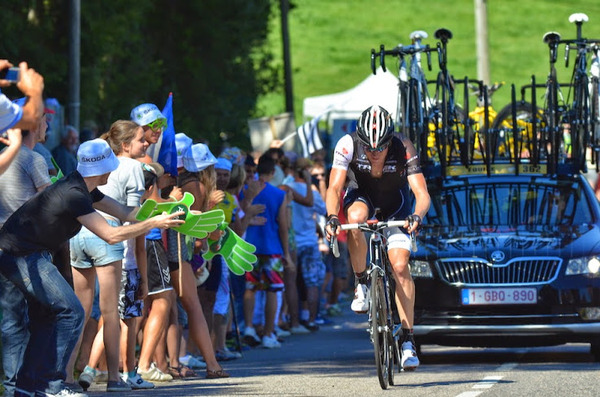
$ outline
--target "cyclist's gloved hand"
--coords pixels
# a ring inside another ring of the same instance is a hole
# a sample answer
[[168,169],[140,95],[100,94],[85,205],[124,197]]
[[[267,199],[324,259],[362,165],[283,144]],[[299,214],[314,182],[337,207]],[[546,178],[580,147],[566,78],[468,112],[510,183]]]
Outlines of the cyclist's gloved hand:
[[337,215],[332,214],[327,216],[326,228],[325,228],[328,235],[328,239],[329,241],[329,236],[332,236],[336,234],[336,230],[341,226],[341,223]]
[[422,220],[420,216],[416,214],[413,214],[408,216],[406,220],[409,224],[407,229],[410,233],[415,232],[419,230],[422,225]]

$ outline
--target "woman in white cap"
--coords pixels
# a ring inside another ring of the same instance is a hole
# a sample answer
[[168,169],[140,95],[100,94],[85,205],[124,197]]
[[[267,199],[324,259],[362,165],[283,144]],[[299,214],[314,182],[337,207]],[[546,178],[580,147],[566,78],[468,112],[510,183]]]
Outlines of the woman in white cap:
[[[135,107],[130,114],[130,119],[143,128],[145,139],[150,145],[157,143],[163,131],[167,126],[167,119],[158,108],[156,105],[149,103],[145,103]],[[145,154],[145,158],[141,161],[148,163],[152,161],[151,157]]]
[[[96,367],[103,353],[106,353],[108,372],[108,391],[126,391],[132,388],[153,388],[153,384],[144,381],[135,372],[135,359],[131,344],[135,337],[135,319],[142,316],[143,300],[147,294],[147,285],[145,243],[145,236],[141,235],[118,244],[108,244],[84,227],[70,242],[71,262],[75,291],[86,311],[86,321],[91,312],[97,278],[100,291],[100,306],[103,324],[91,350],[88,364],[80,375],[79,383],[86,391],[96,375]],[[108,132],[104,133],[100,138],[107,141],[119,160],[119,166],[110,176],[106,185],[100,187],[100,191],[123,205],[134,207],[139,206],[145,187],[142,163],[137,160],[145,155],[147,145],[142,127],[130,120],[118,120],[112,124]],[[121,224],[120,220],[108,214],[103,214],[109,224],[116,226]],[[122,380],[119,374],[119,361],[122,357],[124,374]],[[126,291],[138,296],[128,303]],[[120,346],[120,342],[129,339],[129,346]]]
[[[147,315],[143,332],[143,339],[138,364],[138,372],[142,378],[151,382],[164,382],[172,380],[173,376],[169,372],[169,365],[166,360],[165,353],[166,349],[164,341],[169,323],[171,309],[175,301],[175,295],[173,291],[173,283],[170,274],[167,253],[163,243],[161,230],[157,229],[149,232],[146,238],[146,242],[148,273],[148,296],[145,302]],[[175,137],[177,153],[177,168],[182,167],[182,159],[183,153],[192,144],[192,140],[183,133],[177,133]],[[176,368],[178,372],[195,374],[191,370],[187,371],[178,361],[179,353],[170,356],[171,367]],[[152,163],[153,167],[158,167],[159,182],[171,177],[165,173],[162,166]],[[153,199],[160,200],[159,195]],[[167,186],[159,186],[160,190]],[[199,366],[205,363],[198,362]],[[178,188],[178,194],[182,192]],[[170,194],[174,194],[173,189]]]
[[[182,280],[182,285],[175,281],[174,286],[178,293],[182,304],[188,316],[189,336],[199,348],[206,363],[206,378],[212,379],[229,377],[229,373],[223,370],[216,359],[209,330],[197,292],[194,272],[189,261],[191,255],[182,248],[181,256],[187,260],[182,260],[181,269],[177,261],[177,245],[170,244],[169,249],[171,274],[173,280]],[[184,192],[193,193],[196,200],[191,209],[206,211],[209,207],[208,200],[218,200],[219,195],[210,193],[214,188],[214,164],[218,161],[210,151],[207,145],[199,143],[191,146],[183,155],[183,169],[178,178],[178,184]],[[207,179],[212,179],[212,184],[203,185],[202,181],[203,175],[213,175]]]
[[57,270],[48,254],[77,233],[83,225],[108,243],[114,244],[147,232],[153,227],[170,228],[184,223],[176,218],[184,212],[160,215],[141,222],[123,226],[113,227],[95,209],[101,210],[124,221],[134,221],[137,209],[124,206],[99,191],[97,187],[106,184],[110,174],[120,163],[105,140],[96,139],[83,143],[79,149],[77,170],[31,198],[8,219],[0,231],[0,275],[15,285],[22,295],[11,298],[11,302],[1,301],[0,305],[18,305],[24,313],[22,319],[28,319],[28,324],[15,328],[12,338],[20,338],[27,347],[17,375],[16,390],[23,395],[68,396],[85,397],[85,394],[72,391],[65,386],[67,363],[82,331],[85,313],[75,293]]

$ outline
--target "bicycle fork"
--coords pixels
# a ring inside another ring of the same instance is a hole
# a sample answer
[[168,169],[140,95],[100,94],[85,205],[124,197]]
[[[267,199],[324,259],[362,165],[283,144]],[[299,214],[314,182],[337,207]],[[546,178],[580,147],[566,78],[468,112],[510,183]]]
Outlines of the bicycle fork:
[[[369,280],[372,280],[372,274],[377,271],[378,277],[382,280],[383,288],[383,295],[385,296],[379,298],[385,306],[387,315],[390,316],[390,306],[389,297],[386,291],[388,290],[388,282],[386,272],[382,265],[385,266],[383,262],[384,259],[381,251],[382,247],[382,240],[380,234],[374,233],[370,236],[369,253],[370,262],[367,274]],[[382,326],[378,324],[377,319],[372,319],[372,311],[368,309],[368,322],[369,326],[366,332],[369,332],[371,341],[373,344],[373,332],[383,333],[390,331],[388,324],[390,324],[389,318],[385,320],[385,324]],[[378,288],[378,286],[371,283],[370,288]],[[370,305],[377,304],[370,299]]]

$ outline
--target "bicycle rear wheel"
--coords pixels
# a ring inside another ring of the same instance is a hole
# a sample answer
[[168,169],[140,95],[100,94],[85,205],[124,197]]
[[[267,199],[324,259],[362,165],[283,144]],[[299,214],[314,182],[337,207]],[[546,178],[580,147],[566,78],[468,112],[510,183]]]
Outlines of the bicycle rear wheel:
[[[546,128],[546,121],[543,112],[540,108],[534,109],[531,103],[520,101],[515,104],[516,108],[516,130],[518,134],[518,147],[515,151],[514,133],[512,113],[512,104],[508,104],[503,108],[498,113],[492,124],[492,130],[496,135],[494,148],[495,150],[494,157],[513,161],[518,155],[521,159],[533,157],[533,150],[538,150],[533,144],[534,140],[532,135],[534,130],[533,123],[537,123],[536,130],[538,135],[537,140],[541,141],[540,133]],[[541,158],[544,153],[537,153],[537,159]],[[537,145],[541,147],[544,145]]]
[[381,388],[385,390],[389,385],[390,352],[389,339],[386,330],[386,325],[387,317],[385,308],[383,280],[380,276],[378,271],[374,270],[371,274],[371,284],[370,295],[371,301],[370,305],[371,325],[371,331],[378,377]]

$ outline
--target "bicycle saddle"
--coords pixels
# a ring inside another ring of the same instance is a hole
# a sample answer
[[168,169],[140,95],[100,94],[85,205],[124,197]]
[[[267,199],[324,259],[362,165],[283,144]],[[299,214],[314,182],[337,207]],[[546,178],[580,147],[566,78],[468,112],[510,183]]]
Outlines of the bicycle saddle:
[[547,44],[552,44],[558,42],[561,38],[560,34],[557,32],[555,32],[551,31],[544,34],[543,38],[543,42]]
[[416,40],[425,39],[429,36],[428,35],[425,31],[419,30],[410,33],[409,38],[414,41]]
[[586,22],[588,21],[588,17],[586,14],[582,13],[575,13],[570,15],[569,20],[570,23],[581,23]]
[[440,28],[435,31],[434,36],[437,39],[443,41],[441,42],[445,42],[447,41],[453,37],[452,32],[449,30],[444,28]]

